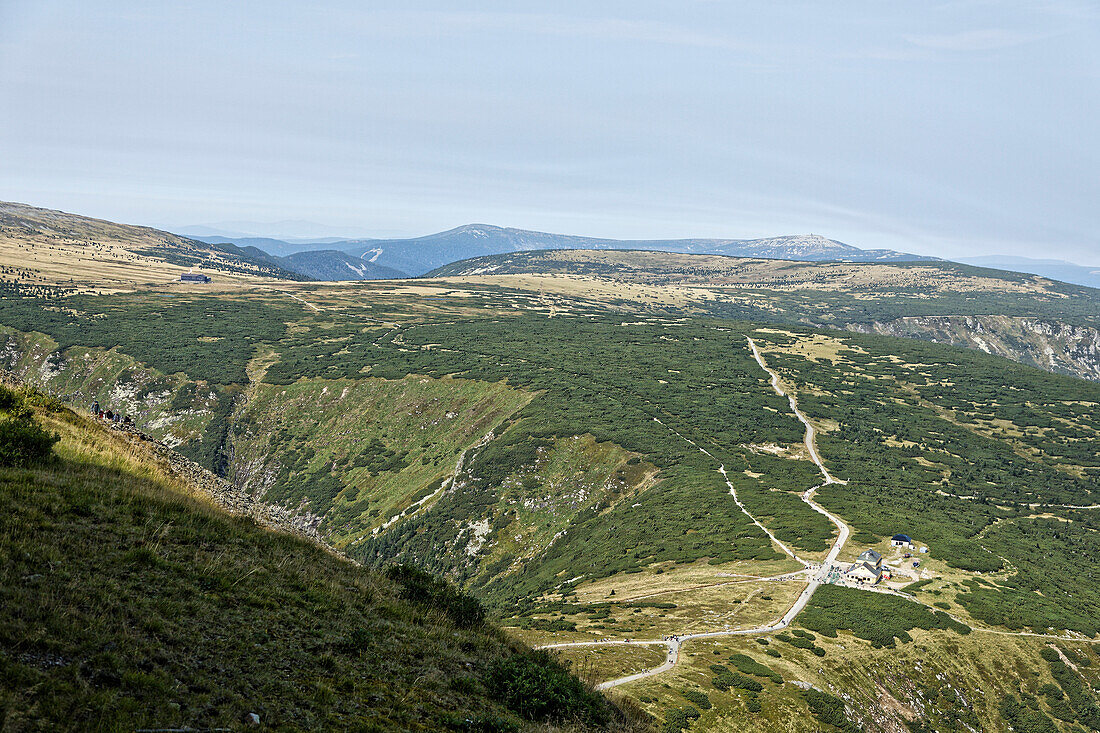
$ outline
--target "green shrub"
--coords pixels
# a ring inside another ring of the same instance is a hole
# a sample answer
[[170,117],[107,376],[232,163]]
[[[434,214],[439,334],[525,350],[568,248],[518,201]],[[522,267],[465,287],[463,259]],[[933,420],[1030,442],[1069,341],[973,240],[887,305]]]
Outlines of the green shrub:
[[681,694],[690,702],[695,704],[702,710],[708,710],[712,708],[712,704],[708,697],[705,693],[698,690],[686,690]]
[[1058,727],[1049,717],[1040,711],[1032,710],[1023,705],[1013,696],[1009,695],[1003,699],[999,707],[1001,715],[1013,730],[1023,733],[1058,733]]
[[411,565],[404,564],[390,566],[385,574],[400,585],[402,597],[413,602],[442,611],[456,626],[469,628],[481,625],[485,618],[485,609],[478,600],[457,590],[447,582],[435,577],[423,570]]
[[736,688],[746,690],[753,692],[760,692],[763,688],[761,684],[755,680],[741,674],[732,672],[727,670],[719,674],[712,679],[713,686],[720,691],[726,691],[732,688]]
[[545,651],[532,650],[510,656],[495,663],[488,671],[486,684],[491,696],[522,717],[534,721],[578,721],[586,725],[606,726],[611,720],[610,705],[601,695],[586,688],[584,684]]
[[679,733],[686,728],[690,726],[691,721],[695,720],[701,717],[701,713],[691,705],[669,710],[666,714],[664,723],[661,728],[661,733]]
[[745,674],[768,678],[777,684],[783,684],[783,679],[781,675],[746,655],[742,654],[734,654],[728,660],[741,672]]
[[[905,643],[911,641],[908,631],[914,628],[929,629],[950,629],[961,634],[970,634],[970,628],[941,611],[935,611],[919,603],[884,594],[868,593],[832,586],[822,586],[814,596],[799,620],[801,624],[825,636],[835,638],[839,629],[851,630],[857,637],[868,640],[876,647],[894,647],[896,638]],[[791,643],[798,647],[800,639],[794,639]]]
[[[1065,716],[1071,715],[1092,730],[1100,730],[1100,708],[1090,690],[1079,675],[1062,660],[1056,649],[1044,646],[1040,653],[1049,666],[1051,674],[1064,696],[1064,701],[1049,689],[1054,685],[1047,686],[1040,691],[1045,690],[1053,712],[1062,719],[1069,719]],[[1010,709],[1016,700],[1007,698],[1002,703],[1002,715],[1006,704]],[[1011,721],[1011,716],[1005,715],[1006,720]]]
[[28,396],[4,386],[0,385],[0,467],[24,467],[42,462],[50,457],[53,446],[61,438],[38,425],[28,404]]
[[811,713],[820,722],[834,726],[847,733],[857,733],[858,728],[847,716],[843,700],[827,693],[811,688],[802,693],[807,702]]
[[64,404],[56,398],[32,389],[23,389],[22,396],[26,404],[30,406],[36,407],[48,413],[53,414],[59,413],[65,409]]
[[11,413],[16,413],[25,412],[26,406],[24,396],[17,391],[4,385],[0,384],[0,411]]

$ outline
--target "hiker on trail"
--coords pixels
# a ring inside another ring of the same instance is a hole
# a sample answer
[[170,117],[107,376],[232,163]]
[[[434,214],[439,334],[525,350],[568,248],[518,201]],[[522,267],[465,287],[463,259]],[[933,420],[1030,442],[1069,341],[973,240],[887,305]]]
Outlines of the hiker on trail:
[[101,411],[98,401],[99,400],[95,400],[93,403],[92,410],[93,414],[99,415]]

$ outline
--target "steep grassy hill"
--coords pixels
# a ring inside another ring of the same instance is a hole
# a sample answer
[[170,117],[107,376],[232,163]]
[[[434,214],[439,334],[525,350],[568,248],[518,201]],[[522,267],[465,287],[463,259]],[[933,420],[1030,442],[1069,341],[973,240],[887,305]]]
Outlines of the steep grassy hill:
[[[255,713],[264,730],[430,730],[497,731],[545,728],[542,720],[559,722],[566,728],[643,729],[542,656],[525,651],[479,620],[478,604],[415,572],[382,574],[358,567],[308,541],[260,527],[251,520],[226,513],[150,451],[120,433],[81,418],[47,399],[32,398],[40,425],[61,436],[54,458],[23,467],[0,467],[0,727],[6,730],[238,729]],[[0,387],[0,459],[10,466],[8,415],[23,398]],[[540,692],[517,693],[530,675],[540,677]]]

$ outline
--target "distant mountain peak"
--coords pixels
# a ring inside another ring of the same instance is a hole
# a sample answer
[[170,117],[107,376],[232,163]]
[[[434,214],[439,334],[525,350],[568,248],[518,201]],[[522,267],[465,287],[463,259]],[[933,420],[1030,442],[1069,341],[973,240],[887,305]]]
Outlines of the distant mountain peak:
[[761,245],[773,244],[793,248],[803,248],[809,251],[824,251],[837,249],[845,251],[856,252],[863,251],[858,248],[848,244],[816,234],[807,234],[789,235],[753,240],[749,240]]

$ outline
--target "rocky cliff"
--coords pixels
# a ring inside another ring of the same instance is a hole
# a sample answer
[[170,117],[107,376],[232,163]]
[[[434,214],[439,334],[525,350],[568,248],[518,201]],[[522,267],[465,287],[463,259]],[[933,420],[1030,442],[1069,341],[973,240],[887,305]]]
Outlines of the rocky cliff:
[[847,324],[846,328],[851,331],[918,339],[977,349],[1050,371],[1100,382],[1100,329],[1031,318],[1018,318],[988,315],[984,316],[932,316],[899,318],[894,320]]

